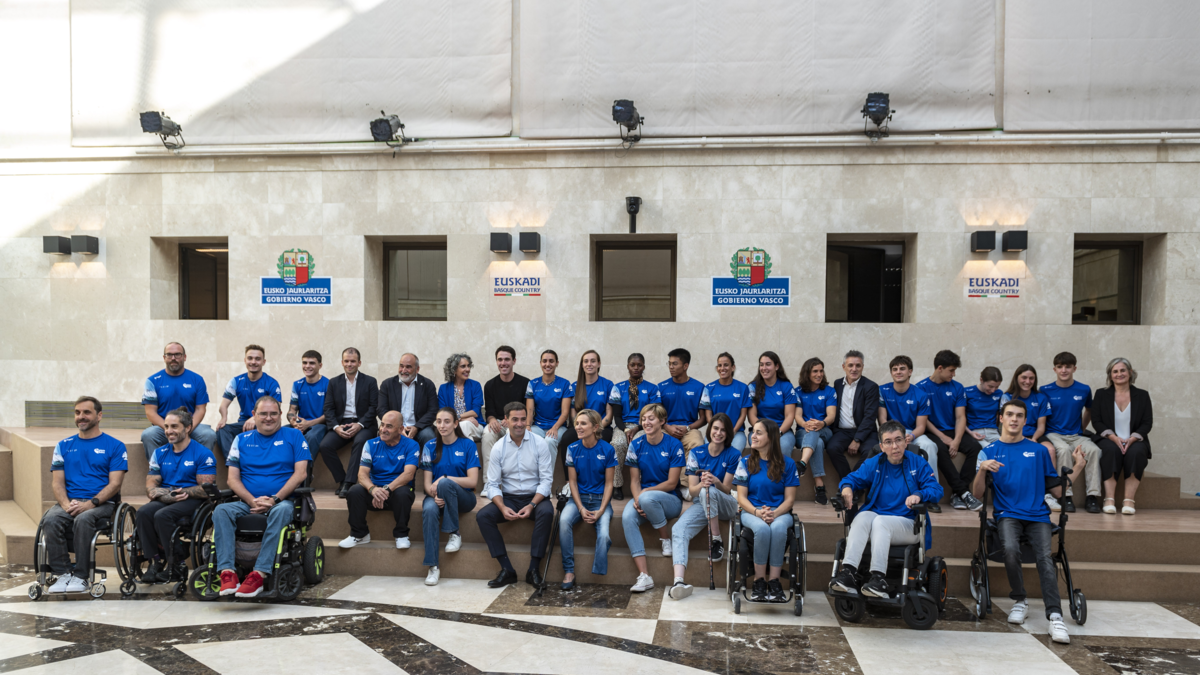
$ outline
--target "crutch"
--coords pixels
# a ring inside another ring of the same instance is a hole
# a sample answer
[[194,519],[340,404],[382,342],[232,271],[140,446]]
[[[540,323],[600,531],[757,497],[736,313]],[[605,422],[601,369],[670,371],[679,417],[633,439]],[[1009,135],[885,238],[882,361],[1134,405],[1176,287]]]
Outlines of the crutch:
[[[707,500],[702,498],[704,502],[705,516],[704,526],[708,535],[709,551],[707,556],[709,564],[709,570],[710,574],[709,587],[710,591],[715,590],[714,573],[714,563],[712,559],[713,538],[712,533],[711,518],[709,512],[709,507],[711,500],[711,492],[710,496]],[[711,489],[711,486],[708,488],[702,488],[701,493],[706,489]]]
[[545,565],[542,576],[542,582],[531,597],[540,597],[543,595],[547,585],[548,575],[554,544],[557,538],[557,531],[561,514],[567,502],[571,499],[570,494],[570,486],[569,483],[563,486],[556,498],[556,503],[555,516],[553,521],[545,559]]

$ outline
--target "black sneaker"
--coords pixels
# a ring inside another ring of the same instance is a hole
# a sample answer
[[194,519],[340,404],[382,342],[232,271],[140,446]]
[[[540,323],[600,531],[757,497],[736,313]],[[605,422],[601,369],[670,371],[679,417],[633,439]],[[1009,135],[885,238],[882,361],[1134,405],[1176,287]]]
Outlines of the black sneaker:
[[882,573],[876,572],[872,572],[870,580],[862,586],[861,592],[865,595],[881,598],[890,598],[890,589]]
[[779,579],[773,579],[768,581],[768,601],[773,602],[783,602],[786,597],[781,583]]
[[968,491],[961,494],[961,499],[966,509],[973,511],[978,511],[983,508],[984,504]]
[[935,502],[927,502],[927,511],[931,513],[941,513],[942,511],[939,503]]
[[856,570],[853,566],[843,564],[840,568],[838,573],[832,580],[830,585],[832,590],[845,593],[856,594],[858,593],[855,576]]
[[621,501],[625,500],[625,496],[623,491],[623,487],[618,486],[613,488],[612,499],[615,500]]
[[1085,509],[1088,513],[1099,513],[1101,511],[1098,498],[1093,495],[1086,496]]
[[1073,498],[1068,496],[1063,498],[1062,502],[1062,506],[1063,510],[1069,513],[1076,513],[1076,508],[1073,502]]
[[163,564],[158,560],[153,560],[145,572],[141,575],[140,582],[148,584],[157,583],[159,580],[159,576],[163,571]]
[[752,600],[755,602],[768,602],[769,594],[768,584],[765,579],[760,578],[755,580],[754,579],[752,590]]
[[723,541],[719,538],[713,538],[710,549],[710,554],[709,559],[714,562],[721,561],[724,557],[725,551]]
[[797,471],[799,477],[803,477],[807,470],[807,463],[803,461],[797,461]]
[[954,495],[951,500],[951,505],[953,509],[958,510],[964,510],[967,508],[962,499],[958,495]]
[[814,500],[816,504],[823,505],[828,505],[828,500],[826,489],[823,485],[818,487],[817,485]]

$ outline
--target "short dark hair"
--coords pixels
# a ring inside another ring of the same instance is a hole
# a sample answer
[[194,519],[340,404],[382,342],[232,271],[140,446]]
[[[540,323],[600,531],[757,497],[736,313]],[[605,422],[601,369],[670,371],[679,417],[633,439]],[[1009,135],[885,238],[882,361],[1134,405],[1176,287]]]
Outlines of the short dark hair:
[[503,411],[503,415],[506,420],[512,412],[519,411],[525,411],[527,406],[523,403],[515,401],[505,404]]
[[899,365],[904,365],[911,371],[914,369],[913,362],[911,358],[905,355],[898,355],[891,360],[889,364],[889,370]]
[[356,348],[352,347],[346,347],[341,354],[344,359],[345,354],[349,352],[353,353],[361,362],[361,355],[360,351]]
[[265,402],[270,402],[275,404],[282,413],[282,405],[280,401],[269,395],[264,395],[255,400],[252,411],[256,413],[259,406]]
[[318,351],[314,350],[308,350],[302,354],[302,359],[307,358],[311,358],[315,359],[318,363],[322,363],[322,355]]
[[167,412],[167,416],[176,416],[184,427],[190,429],[193,423],[192,413],[185,408],[181,407]]
[[74,405],[77,406],[81,403],[86,402],[92,403],[96,412],[102,412],[102,404],[97,398],[85,395],[80,397],[75,401]]
[[1027,415],[1027,408],[1024,402],[1014,397],[1001,404],[998,413],[998,419],[1003,416],[1004,410],[1008,407],[1012,406],[1019,407],[1021,411]]
[[689,350],[682,348],[677,348],[672,350],[668,354],[668,358],[676,357],[680,359],[682,363],[686,365],[690,364],[691,355]]
[[850,358],[857,358],[861,361],[865,361],[864,355],[861,351],[855,350],[849,350],[845,355],[843,359],[843,363]]
[[899,432],[902,436],[906,435],[907,431],[903,424],[895,420],[891,420],[884,422],[879,428],[878,437],[881,441],[884,435],[891,433]]
[[1056,367],[1060,365],[1077,366],[1077,360],[1074,354],[1065,351],[1059,353],[1053,358],[1053,365]]
[[250,352],[248,351],[256,350],[262,353],[265,359],[265,348],[260,345],[256,344],[251,344],[246,346],[244,350],[244,354]]
[[514,348],[510,346],[506,345],[501,345],[495,350],[494,357],[498,357],[501,352],[507,352],[515,361],[516,357],[516,353]]
[[956,353],[950,350],[941,350],[935,355],[934,364],[935,369],[940,367],[945,368],[953,367],[956,368],[961,367],[961,359]]
[[981,371],[980,380],[986,382],[1002,382],[1003,380],[1001,372],[998,367],[988,366]]

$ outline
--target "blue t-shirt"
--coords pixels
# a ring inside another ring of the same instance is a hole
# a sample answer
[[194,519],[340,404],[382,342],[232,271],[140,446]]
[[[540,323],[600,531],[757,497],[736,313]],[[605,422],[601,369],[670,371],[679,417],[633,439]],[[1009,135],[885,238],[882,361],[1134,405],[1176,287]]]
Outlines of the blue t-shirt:
[[[370,468],[369,473],[372,483],[376,485],[385,486],[402,474],[406,466],[418,467],[420,460],[421,449],[416,441],[402,434],[395,445],[388,445],[379,437],[368,440],[363,448],[359,466]],[[402,486],[413,488],[415,483],[415,470],[413,479]]]
[[[612,381],[599,376],[596,381],[590,385],[585,384],[586,396],[585,408],[598,412],[602,418],[607,414],[607,407],[613,386]],[[569,385],[566,398],[572,398],[570,405],[574,409],[574,399],[578,382],[574,382]]]
[[896,392],[894,383],[887,383],[879,386],[880,396],[880,405],[884,406],[889,420],[900,422],[909,431],[915,429],[918,416],[924,416],[928,417],[930,413],[929,394],[922,388],[911,383],[907,390],[902,394]]
[[1077,435],[1082,433],[1082,411],[1086,408],[1090,410],[1092,402],[1091,390],[1088,385],[1075,381],[1070,387],[1062,388],[1055,382],[1042,386],[1039,391],[1046,395],[1050,402],[1051,410],[1046,423],[1046,433],[1054,433],[1064,435]]
[[[701,394],[699,409],[709,411],[713,414],[724,413],[736,424],[743,410],[752,407],[752,402],[749,387],[744,383],[733,379],[728,385],[722,385],[718,379],[706,385]],[[732,433],[737,433],[741,429],[735,429]]]
[[697,421],[700,401],[704,386],[701,382],[693,378],[689,378],[684,384],[677,384],[672,378],[658,384],[661,397],[661,401],[666,409],[668,418],[667,423],[672,425],[687,426]]
[[977,465],[988,459],[1000,462],[1003,466],[992,474],[994,517],[998,520],[1002,518],[1015,518],[1020,520],[1050,523],[1049,508],[1045,502],[1046,479],[1059,477],[1049,451],[1039,443],[1024,439],[1015,443],[993,442],[978,454]]
[[661,441],[656,445],[650,443],[646,434],[634,439],[627,450],[626,466],[639,469],[642,488],[652,487],[667,481],[671,468],[683,468],[686,462],[681,441],[663,432]]
[[606,470],[618,466],[614,448],[608,443],[600,439],[592,448],[586,448],[581,440],[573,443],[567,448],[565,459],[566,466],[576,470],[578,487],[580,494],[597,495],[603,495],[606,485]]
[[704,470],[712,474],[717,481],[723,482],[727,474],[735,472],[738,464],[742,457],[741,452],[731,445],[714,458],[709,451],[707,442],[692,449],[687,455],[687,461],[684,474],[688,476],[700,476]]
[[152,404],[157,406],[157,414],[163,418],[171,411],[183,407],[190,413],[194,412],[197,406],[207,404],[209,399],[205,382],[201,376],[186,369],[178,376],[172,376],[164,368],[148,378],[145,383],[142,405]]
[[102,432],[97,438],[82,439],[76,434],[59,442],[54,449],[51,471],[64,471],[66,492],[69,499],[88,500],[97,496],[109,483],[109,472],[128,470],[126,447],[122,442]]
[[216,475],[216,461],[211,451],[196,441],[190,439],[188,446],[181,453],[176,453],[172,445],[167,444],[155,450],[149,464],[148,475],[161,477],[161,487],[170,489],[194,487],[198,485],[197,475]]
[[312,455],[302,434],[292,427],[282,427],[270,436],[265,436],[256,429],[241,433],[235,437],[226,459],[227,466],[239,468],[241,481],[253,497],[273,496],[283,488],[294,473],[296,463],[311,461]]
[[955,416],[956,408],[966,408],[965,389],[962,384],[954,380],[939,384],[935,383],[927,377],[916,385],[929,395],[929,414],[928,421],[941,431],[952,435],[955,428]]
[[311,420],[319,418],[324,415],[324,405],[329,379],[322,375],[316,383],[309,384],[306,378],[301,378],[293,383],[290,395],[290,405],[298,407],[298,414],[304,420]]
[[796,390],[790,382],[777,379],[774,385],[766,386],[761,400],[755,403],[756,385],[752,382],[748,384],[748,388],[752,403],[757,406],[757,417],[770,419],[780,426],[780,434],[786,433],[791,430],[782,428],[786,412],[784,406],[797,404]]
[[455,403],[455,387],[453,383],[444,383],[439,386],[438,393],[438,406],[454,408],[460,415],[473,410],[476,414],[476,421],[480,423],[485,422],[482,416],[483,398],[483,388],[476,380],[469,379],[464,382],[463,389],[463,396],[464,410],[459,410]]
[[419,468],[427,472],[431,472],[431,483],[435,483],[443,476],[457,477],[461,478],[466,477],[469,468],[481,468],[476,444],[468,438],[459,438],[452,444],[443,446],[441,458],[435,465],[433,461],[436,449],[437,439],[428,441],[423,448]]
[[230,380],[223,394],[223,398],[237,401],[240,409],[238,423],[243,424],[252,417],[254,404],[260,397],[268,395],[274,398],[282,404],[282,395],[280,387],[277,381],[266,373],[262,373],[258,381],[251,381],[247,372],[243,373]]
[[998,428],[998,413],[1004,394],[998,389],[989,395],[983,393],[978,386],[970,386],[963,391],[967,402],[966,409],[966,429],[973,430],[990,428],[994,429]]
[[629,394],[630,381],[627,380],[616,384],[610,389],[609,403],[615,407],[619,406],[621,420],[625,425],[640,424],[640,410],[648,404],[661,402],[660,392],[657,386],[644,380],[637,385],[638,397],[638,404],[635,409],[631,406]]
[[801,420],[805,422],[815,419],[825,421],[827,417],[827,407],[832,406],[837,407],[837,401],[836,390],[832,387],[827,385],[810,392],[803,391],[800,387],[795,389],[797,400],[800,410]]
[[784,456],[784,470],[780,481],[772,481],[769,477],[769,462],[759,459],[759,471],[753,475],[749,475],[748,462],[749,457],[741,458],[735,473],[734,486],[747,486],[747,498],[754,507],[759,508],[768,507],[773,509],[779,507],[783,503],[785,496],[785,487],[799,487],[799,478],[794,460]]
[[554,425],[562,414],[561,400],[568,397],[567,393],[570,388],[570,383],[564,378],[557,376],[551,384],[546,384],[541,377],[531,379],[526,389],[525,398],[534,400],[534,415],[533,424],[546,431]]
[[1033,391],[1028,398],[1006,394],[1002,398],[1001,404],[1013,399],[1023,402],[1026,406],[1026,422],[1022,432],[1024,437],[1031,439],[1036,432],[1038,420],[1050,416],[1052,407],[1048,397],[1039,391]]

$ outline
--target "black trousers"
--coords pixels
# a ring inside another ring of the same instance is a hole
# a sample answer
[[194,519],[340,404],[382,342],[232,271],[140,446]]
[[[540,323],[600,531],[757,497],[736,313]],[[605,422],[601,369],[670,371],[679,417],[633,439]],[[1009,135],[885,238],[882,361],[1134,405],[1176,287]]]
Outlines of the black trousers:
[[[573,426],[569,428],[563,429],[560,435],[558,458],[564,478],[569,480],[565,463],[566,457],[566,451],[569,446],[579,440]],[[603,429],[601,437],[604,441],[611,443],[614,431],[613,425],[611,425]]]
[[[478,526],[492,557],[497,558],[507,555],[505,544],[497,525],[510,522],[506,520],[498,507],[492,502],[481,509],[476,516]],[[548,498],[538,503],[533,511],[534,528],[530,547],[531,557],[538,559],[544,558],[546,551],[554,515],[554,509]],[[516,512],[532,502],[534,495],[521,495],[503,494],[502,498],[505,505]]]
[[[366,442],[377,435],[377,428],[373,425],[363,428],[350,440],[344,439],[336,433],[333,427],[338,425],[358,422],[353,419],[346,419],[329,426],[326,434],[320,444],[319,452],[330,471],[336,483],[357,482],[359,466],[363,447]],[[353,443],[352,451],[347,467],[343,467],[337,456],[338,451],[346,445]]]
[[355,484],[347,493],[347,505],[349,513],[349,522],[352,536],[361,538],[370,533],[366,521],[367,511],[376,511],[391,510],[395,520],[393,531],[393,538],[409,537],[409,522],[414,496],[414,490],[404,485],[389,495],[382,509],[374,507],[371,496],[361,484]]
[[[959,495],[970,490],[971,485],[975,478],[977,457],[982,448],[981,443],[965,431],[958,448],[958,453],[966,456],[961,471],[956,468],[950,455],[948,445],[933,433],[929,432],[924,435],[937,446],[937,459],[938,469],[949,485],[953,495]],[[953,432],[942,431],[948,436],[953,437]]]
[[1146,444],[1141,441],[1135,441],[1129,445],[1125,454],[1121,453],[1117,445],[1108,438],[1100,438],[1095,442],[1101,452],[1100,467],[1103,481],[1111,478],[1132,477],[1141,480],[1148,462]]
[[[856,429],[833,429],[833,434],[830,440],[826,443],[825,451],[831,462],[835,471],[838,475],[838,481],[846,477],[851,471],[846,455],[849,447],[854,438]],[[860,458],[864,459],[874,454],[878,445],[878,436],[873,430],[863,441],[857,451]]]
[[170,558],[170,552],[165,549],[172,544],[171,535],[180,522],[186,518],[190,518],[203,502],[203,500],[189,497],[188,499],[168,505],[160,501],[152,501],[137,509],[135,520],[136,531],[145,557],[152,558],[160,555],[160,546],[163,550],[161,557],[165,560]]

